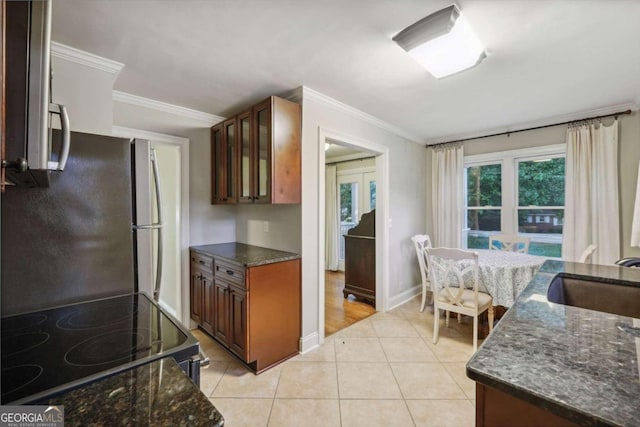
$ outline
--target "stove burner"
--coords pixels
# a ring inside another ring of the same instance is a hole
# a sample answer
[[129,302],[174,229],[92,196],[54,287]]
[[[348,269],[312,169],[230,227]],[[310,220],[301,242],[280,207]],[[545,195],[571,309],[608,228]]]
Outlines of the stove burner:
[[18,365],[1,370],[2,384],[2,402],[6,401],[5,397],[29,385],[41,376],[43,372],[43,368],[39,365],[31,364],[26,364],[22,365]]
[[75,345],[65,354],[64,359],[68,364],[75,366],[94,366],[136,360],[149,354],[152,349],[148,339],[151,335],[150,329],[137,329],[136,331],[130,330],[120,330],[96,336],[83,341]]
[[46,321],[48,315],[33,313],[35,314],[30,314],[14,316],[9,318],[2,319],[1,325],[3,333],[23,330],[31,328],[39,325]]
[[143,313],[147,309],[132,302],[121,302],[123,303],[100,304],[84,308],[80,308],[58,320],[56,326],[64,330],[77,330],[97,328],[113,325],[122,322],[133,319],[136,314]]
[[50,336],[48,333],[42,332],[38,332],[34,333],[28,333],[6,337],[3,333],[1,344],[3,349],[2,357],[5,358],[30,350],[44,343],[49,340]]

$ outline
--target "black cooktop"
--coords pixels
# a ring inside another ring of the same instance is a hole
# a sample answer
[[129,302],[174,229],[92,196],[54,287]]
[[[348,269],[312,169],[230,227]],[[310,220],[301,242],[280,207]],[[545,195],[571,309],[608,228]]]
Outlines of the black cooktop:
[[1,322],[1,339],[2,362],[1,377],[1,404],[21,404],[52,396],[56,394],[124,370],[170,355],[180,362],[198,353],[198,341],[144,294],[127,295],[59,307],[36,312],[3,318]]

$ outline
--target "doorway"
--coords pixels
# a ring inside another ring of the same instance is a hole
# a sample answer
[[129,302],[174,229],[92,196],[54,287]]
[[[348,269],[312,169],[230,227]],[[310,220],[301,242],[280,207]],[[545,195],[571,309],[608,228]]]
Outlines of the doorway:
[[[152,207],[158,207],[157,193],[161,199],[162,211],[162,243],[158,241],[159,233],[152,233],[152,269],[155,273],[153,280],[157,280],[158,262],[161,262],[162,274],[161,272],[160,296],[159,303],[175,316],[179,318],[182,314],[181,277],[180,248],[180,205],[181,193],[180,182],[181,156],[180,147],[174,144],[151,140],[151,149],[154,153],[158,164],[159,176],[159,191],[155,186],[154,177],[149,177],[152,190]],[[157,208],[153,208],[153,223],[160,223]]]
[[[327,157],[327,165],[334,164],[340,164],[337,171],[336,178],[338,189],[338,208],[340,227],[338,238],[339,242],[338,263],[338,270],[344,272],[345,249],[345,242],[343,237],[351,229],[358,225],[364,213],[368,213],[375,209],[376,197],[376,185],[375,158],[368,152],[356,152],[365,157],[357,160],[333,161],[333,157]],[[325,233],[329,232],[327,227]]]
[[[159,304],[178,319],[187,327],[190,327],[189,304],[189,172],[188,166],[189,158],[189,139],[141,130],[114,126],[112,132],[114,136],[140,139],[149,141],[146,150],[154,150],[158,165],[160,196],[162,203],[162,213],[161,288]],[[157,275],[158,251],[158,233],[148,233],[145,237],[138,239],[138,289],[152,296]],[[156,191],[151,165],[136,163],[137,182],[146,180],[144,194],[137,194],[136,198],[144,203],[138,203],[138,214],[149,219],[153,223],[158,222]]]
[[[329,336],[375,313],[376,309],[371,301],[357,297],[345,287],[345,278],[346,240],[344,236],[352,229],[359,225],[364,215],[369,214],[376,208],[376,164],[375,153],[342,145],[339,141],[333,140],[325,145],[325,179],[325,251],[326,269],[324,273],[324,291],[325,295],[324,310],[324,335]],[[372,288],[375,282],[375,260],[372,259],[371,267],[372,275],[366,280]],[[353,281],[353,264],[346,266],[350,269],[349,276]],[[353,260],[354,255],[350,253],[349,259]],[[366,242],[376,244],[373,239]],[[357,250],[352,245],[350,251]]]

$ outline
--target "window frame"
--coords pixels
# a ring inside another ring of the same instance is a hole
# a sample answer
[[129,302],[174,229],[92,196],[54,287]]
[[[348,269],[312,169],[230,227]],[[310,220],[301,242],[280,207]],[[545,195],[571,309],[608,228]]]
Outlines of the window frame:
[[518,212],[523,209],[565,209],[565,206],[519,206],[519,189],[518,168],[520,162],[562,157],[566,158],[566,144],[562,143],[522,149],[508,150],[464,156],[464,187],[463,191],[464,197],[464,218],[462,238],[462,247],[467,249],[467,221],[469,209],[475,210],[480,209],[489,209],[482,207],[467,207],[467,168],[470,167],[497,164],[501,164],[501,188],[502,204],[500,208],[501,222],[501,233],[525,235],[530,233],[518,233]]
[[[468,241],[468,233],[469,229],[468,224],[469,210],[497,210],[500,212],[501,228],[503,227],[504,207],[504,180],[502,179],[504,166],[502,159],[496,160],[490,160],[481,159],[478,161],[467,163],[465,158],[464,166],[463,189],[464,214],[463,219],[463,229],[462,236],[463,242],[461,247],[466,249]],[[467,206],[468,198],[468,180],[467,169],[470,167],[491,166],[489,165],[500,165],[501,173],[501,206],[492,206],[488,205],[484,206],[475,206],[471,207]]]

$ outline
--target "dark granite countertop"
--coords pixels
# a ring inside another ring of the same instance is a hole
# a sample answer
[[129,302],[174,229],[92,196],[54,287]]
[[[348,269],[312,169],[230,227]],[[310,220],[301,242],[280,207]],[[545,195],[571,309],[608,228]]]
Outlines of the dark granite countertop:
[[173,358],[168,357],[92,383],[44,401],[37,404],[64,405],[64,416],[65,426],[161,425],[182,426],[221,426],[225,423],[222,416],[207,398],[179,367]]
[[248,267],[263,265],[301,258],[298,254],[271,249],[239,243],[232,242],[230,243],[214,244],[208,245],[192,246],[190,249]]
[[542,267],[467,365],[467,375],[473,380],[515,396],[585,426],[638,426],[640,422],[640,380],[638,363],[640,359],[640,338],[631,333],[631,327],[640,327],[640,320],[636,319],[548,302],[547,289],[556,273],[563,272],[568,276],[580,277],[589,276],[599,277],[601,281],[621,282],[640,287],[640,269],[610,266],[599,266],[547,260]]

